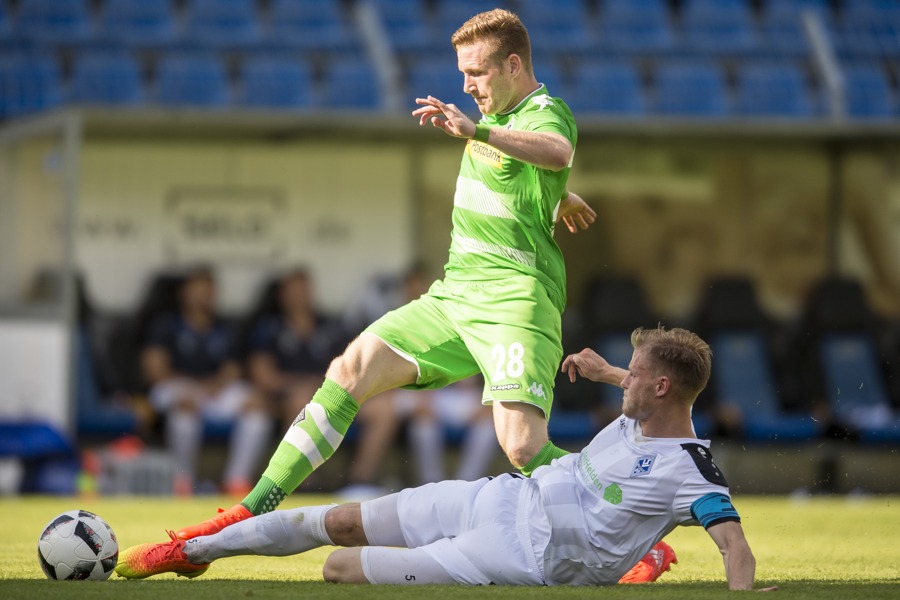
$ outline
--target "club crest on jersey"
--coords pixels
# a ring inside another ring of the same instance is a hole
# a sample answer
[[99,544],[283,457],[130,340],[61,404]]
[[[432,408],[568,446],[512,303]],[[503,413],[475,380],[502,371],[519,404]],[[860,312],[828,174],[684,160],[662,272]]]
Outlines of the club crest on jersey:
[[532,98],[531,102],[538,105],[540,111],[550,106],[554,106],[552,99],[547,95],[540,95]]
[[631,473],[630,477],[637,477],[649,474],[653,466],[656,456],[657,455],[645,455],[647,456],[642,456],[637,459]]

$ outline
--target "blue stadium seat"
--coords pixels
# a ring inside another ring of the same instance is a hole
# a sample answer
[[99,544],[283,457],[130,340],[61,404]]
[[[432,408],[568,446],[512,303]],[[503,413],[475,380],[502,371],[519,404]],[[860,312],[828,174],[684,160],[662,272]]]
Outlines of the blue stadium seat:
[[672,31],[668,9],[661,1],[657,0],[612,0],[605,3],[600,22],[600,43],[605,51],[616,53],[637,54],[662,54],[674,49],[676,41]]
[[273,108],[288,109],[307,108],[313,106],[314,102],[312,73],[308,64],[289,57],[257,57],[247,59],[242,68],[240,102],[243,106],[259,108]]
[[878,64],[865,64],[848,66],[844,68],[844,90],[847,113],[855,117],[891,117],[894,111],[894,104],[891,91],[884,71]]
[[877,58],[881,57],[900,58],[900,3],[886,0],[855,0],[845,4],[843,17],[840,23],[835,29],[837,39],[836,45],[841,55],[853,58]]
[[[476,14],[496,8],[501,2],[486,0],[455,0],[453,1],[439,2],[435,3],[436,13],[435,18],[437,29],[436,45],[445,48],[449,47],[451,35],[465,22]],[[517,11],[526,9],[526,2],[516,6]]]
[[440,39],[436,32],[428,26],[429,20],[422,0],[374,0],[374,4],[393,47],[400,54],[417,54],[450,49],[449,39]]
[[793,117],[810,117],[816,114],[816,106],[812,101],[803,75],[799,69],[790,65],[778,64],[750,64],[742,67],[738,72],[737,93],[737,113],[748,116]]
[[18,116],[37,112],[57,106],[62,100],[60,73],[57,63],[48,56],[9,55],[0,57],[0,118]]
[[430,94],[440,99],[446,103],[454,103],[464,112],[471,115],[478,114],[478,109],[472,97],[463,91],[463,76],[455,64],[441,59],[426,59],[414,62],[410,65],[406,99],[410,104],[417,97],[424,97]]
[[687,4],[682,16],[682,23],[685,47],[690,51],[702,55],[738,55],[750,53],[758,49],[759,45],[756,32],[753,26],[750,9],[744,2],[736,0],[726,3],[695,0]]
[[714,379],[718,403],[724,406],[736,406],[743,416],[744,435],[750,440],[809,440],[818,433],[819,428],[809,415],[789,415],[781,412],[775,384],[766,349],[765,339],[758,331],[724,331],[711,335],[710,341],[715,357],[713,363]]
[[517,12],[528,29],[532,45],[540,54],[580,54],[587,51],[592,45],[590,32],[588,28],[589,16],[587,9],[582,0],[558,0],[552,3],[526,2],[521,4]]
[[89,39],[92,33],[92,26],[87,0],[23,0],[20,6],[15,26],[15,33],[49,45],[83,42]]
[[367,61],[348,59],[340,59],[330,63],[325,70],[325,76],[322,103],[323,108],[330,109],[372,110],[382,108],[382,102],[378,83],[374,69]]
[[360,47],[351,25],[341,6],[340,0],[276,0],[271,6],[271,39],[278,44],[287,47],[310,51],[335,53],[358,52]]
[[70,99],[78,103],[115,105],[136,105],[141,103],[144,97],[140,72],[137,62],[130,55],[118,54],[90,54],[79,56],[74,64],[72,76]]
[[167,56],[160,61],[156,79],[158,103],[168,107],[205,107],[210,108],[223,107],[229,103],[229,87],[225,69],[221,60],[214,56],[202,54],[175,54]]
[[559,63],[554,60],[544,60],[538,59],[533,62],[532,68],[538,82],[544,84],[551,96],[563,96],[566,88],[562,74],[562,70]]
[[674,63],[662,63],[658,68],[655,79],[655,112],[665,116],[722,117],[730,113],[724,76],[720,68],[712,63],[700,62],[676,62]]
[[900,416],[893,413],[872,339],[868,334],[860,332],[836,332],[824,335],[820,344],[821,359],[825,378],[825,389],[828,400],[836,416],[844,422],[855,424],[863,440],[875,442],[889,441],[900,442]]
[[131,45],[161,46],[172,43],[177,38],[171,0],[106,0],[101,17],[101,27],[104,38]]
[[194,43],[216,47],[246,47],[255,45],[260,41],[261,35],[254,0],[192,0],[187,7],[185,41],[190,44]]
[[574,72],[574,82],[564,98],[573,112],[579,114],[643,115],[647,109],[638,70],[628,61],[619,61],[617,62],[595,62],[581,64]]

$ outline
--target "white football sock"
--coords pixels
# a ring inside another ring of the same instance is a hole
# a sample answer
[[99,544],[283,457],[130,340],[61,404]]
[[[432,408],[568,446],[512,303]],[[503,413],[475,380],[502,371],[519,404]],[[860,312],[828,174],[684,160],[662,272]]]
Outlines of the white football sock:
[[333,544],[325,529],[325,514],[336,505],[327,505],[284,510],[278,510],[254,517],[229,526],[214,535],[197,537],[188,541],[184,547],[184,551],[190,561],[196,564],[205,564],[221,558],[244,555],[285,556],[297,554],[319,547]]
[[197,413],[179,410],[173,410],[167,416],[167,444],[174,457],[176,467],[180,473],[186,476],[193,482],[195,474],[196,463],[202,436],[202,421]]
[[493,421],[489,419],[481,419],[470,425],[466,431],[456,478],[460,480],[473,481],[486,475],[490,464],[499,449]]
[[239,416],[235,423],[230,442],[228,465],[225,471],[225,483],[237,481],[249,482],[251,479],[255,480],[260,459],[270,440],[273,425],[272,420],[264,413],[260,411],[253,411]]
[[445,473],[443,465],[444,451],[444,442],[442,426],[434,419],[418,419],[412,421],[409,427],[409,437],[414,456],[417,473],[420,484],[441,481],[445,479]]

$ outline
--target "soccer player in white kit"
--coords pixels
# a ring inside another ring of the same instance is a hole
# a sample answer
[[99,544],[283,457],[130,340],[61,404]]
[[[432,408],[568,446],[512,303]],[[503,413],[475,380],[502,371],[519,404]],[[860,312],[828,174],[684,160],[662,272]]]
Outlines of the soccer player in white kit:
[[325,580],[344,583],[512,585],[613,585],[655,545],[678,525],[702,525],[722,552],[728,586],[734,590],[753,590],[755,563],[723,475],[714,462],[707,441],[696,439],[690,417],[693,402],[708,381],[713,353],[704,341],[686,329],[653,330],[636,329],[631,338],[635,353],[627,370],[612,366],[589,348],[566,358],[561,366],[573,382],[577,376],[623,386],[623,415],[601,431],[581,452],[567,455],[537,469],[530,479],[514,474],[470,482],[447,481],[411,489],[363,503],[302,508],[272,512],[229,526],[214,535],[156,545],[139,553],[153,564],[143,566],[142,573],[175,572],[189,577],[202,573],[211,561],[237,555],[287,556],[325,545],[348,546],[331,554],[324,565]]

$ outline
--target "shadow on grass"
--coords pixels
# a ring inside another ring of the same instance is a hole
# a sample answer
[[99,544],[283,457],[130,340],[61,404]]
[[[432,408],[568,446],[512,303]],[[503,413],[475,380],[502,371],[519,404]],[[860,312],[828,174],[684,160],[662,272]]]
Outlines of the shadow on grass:
[[[0,598],[22,598],[98,600],[163,600],[188,597],[192,600],[219,600],[237,598],[308,600],[336,600],[363,596],[368,600],[421,600],[430,596],[439,596],[441,600],[495,597],[549,600],[577,600],[581,598],[596,599],[599,591],[605,598],[701,599],[710,598],[735,598],[726,588],[724,582],[678,583],[662,583],[634,586],[614,586],[602,589],[562,587],[548,588],[433,586],[353,586],[304,581],[270,581],[226,579],[174,580],[170,578],[138,581],[113,580],[106,582],[63,582],[29,579],[0,579]],[[779,597],[811,599],[838,598],[842,600],[869,599],[900,599],[900,577],[891,580],[863,581],[796,580],[784,582],[759,582],[757,586],[779,585]]]

